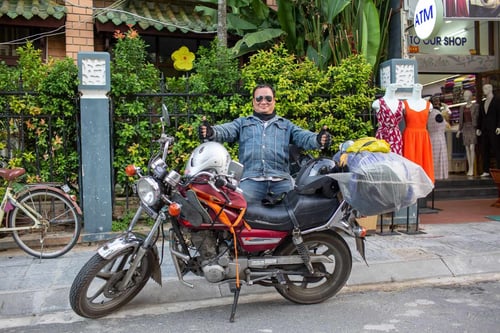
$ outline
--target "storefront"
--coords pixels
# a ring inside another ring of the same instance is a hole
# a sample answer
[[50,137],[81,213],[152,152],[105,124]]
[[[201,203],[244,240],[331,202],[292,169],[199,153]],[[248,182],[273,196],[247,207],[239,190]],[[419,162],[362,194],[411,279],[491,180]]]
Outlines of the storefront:
[[[402,37],[403,57],[416,60],[418,71],[418,82],[424,86],[423,95],[427,97],[439,96],[441,100],[451,112],[449,120],[450,126],[446,133],[448,146],[449,164],[449,173],[463,173],[467,167],[465,152],[462,142],[456,138],[456,132],[458,128],[458,118],[460,106],[465,104],[463,94],[465,90],[472,91],[474,103],[479,103],[483,97],[482,88],[484,84],[492,84],[495,95],[500,96],[500,61],[499,56],[500,22],[500,1],[462,0],[449,0],[443,1],[443,17],[439,23],[439,28],[427,38],[421,38],[414,28],[421,22],[414,22],[416,6],[423,1],[411,0],[408,3],[408,22]],[[430,18],[437,13],[431,8],[436,1],[426,1],[426,8],[422,13],[423,20]]]

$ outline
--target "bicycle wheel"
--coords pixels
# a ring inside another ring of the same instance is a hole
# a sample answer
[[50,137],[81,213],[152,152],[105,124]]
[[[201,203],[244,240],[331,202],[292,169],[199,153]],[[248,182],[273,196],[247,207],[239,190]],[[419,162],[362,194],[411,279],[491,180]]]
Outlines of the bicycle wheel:
[[[18,246],[27,253],[38,258],[53,258],[61,256],[70,250],[76,243],[79,237],[81,230],[81,225],[80,216],[77,211],[74,203],[69,199],[54,189],[49,187],[34,189],[22,194],[17,199],[22,205],[27,206],[41,215],[43,219],[39,222],[46,222],[39,228],[35,228],[13,231],[13,237]],[[9,214],[9,224],[11,228],[22,227],[28,227],[34,225],[34,221],[19,207],[15,207]]]

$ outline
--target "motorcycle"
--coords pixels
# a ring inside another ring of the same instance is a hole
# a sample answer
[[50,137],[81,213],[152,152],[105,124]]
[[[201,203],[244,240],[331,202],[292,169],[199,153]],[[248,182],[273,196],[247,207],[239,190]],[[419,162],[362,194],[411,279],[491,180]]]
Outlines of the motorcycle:
[[[162,238],[168,238],[169,249],[179,281],[190,289],[195,286],[183,278],[189,273],[204,277],[210,283],[227,283],[234,295],[229,321],[234,321],[241,285],[260,285],[274,288],[286,299],[299,304],[312,304],[322,302],[335,295],[347,283],[352,267],[352,253],[342,234],[354,237],[357,250],[365,260],[364,239],[366,230],[357,223],[358,212],[345,201],[337,183],[328,174],[343,171],[329,158],[318,158],[303,162],[296,177],[296,187],[280,200],[264,205],[260,203],[247,204],[238,185],[243,169],[242,165],[232,159],[222,144],[214,142],[203,142],[193,151],[186,165],[184,177],[174,170],[168,170],[166,162],[169,148],[174,142],[174,138],[164,133],[163,119],[159,153],[150,160],[147,173],[135,166],[127,166],[127,174],[139,176],[134,188],[140,200],[140,205],[125,232],[101,246],[93,257],[82,267],[71,286],[69,299],[72,309],[81,317],[98,318],[110,314],[133,299],[143,288],[150,278],[161,285],[161,260],[156,243]],[[154,219],[154,223],[148,233],[143,235],[134,230],[143,213]],[[168,233],[163,229],[166,224],[170,226]]]

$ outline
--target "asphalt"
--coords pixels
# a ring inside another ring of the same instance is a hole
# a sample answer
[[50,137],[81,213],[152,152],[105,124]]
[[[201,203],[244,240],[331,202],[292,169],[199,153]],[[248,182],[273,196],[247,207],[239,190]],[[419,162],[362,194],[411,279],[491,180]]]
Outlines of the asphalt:
[[[359,288],[393,288],[402,283],[411,288],[422,283],[456,283],[466,278],[480,280],[500,280],[500,222],[492,221],[486,222],[434,224],[420,224],[418,232],[381,234],[373,233],[366,238],[366,253],[367,265],[355,250],[354,239],[346,237],[352,251],[354,264],[348,283],[341,292],[347,292]],[[16,248],[0,251],[0,327],[12,327],[21,318],[40,318],[48,314],[61,313],[76,316],[72,311],[68,300],[70,287],[76,274],[88,259],[95,254],[98,244],[79,244],[70,252],[59,258],[39,260],[28,255]],[[161,266],[163,275],[163,287],[150,280],[144,289],[128,306],[166,305],[171,306],[185,302],[199,302],[206,300],[232,297],[227,285],[210,284],[202,278],[193,276],[186,279],[196,286],[192,289],[185,286],[178,281],[167,251]],[[243,285],[241,295],[277,293],[273,288]]]

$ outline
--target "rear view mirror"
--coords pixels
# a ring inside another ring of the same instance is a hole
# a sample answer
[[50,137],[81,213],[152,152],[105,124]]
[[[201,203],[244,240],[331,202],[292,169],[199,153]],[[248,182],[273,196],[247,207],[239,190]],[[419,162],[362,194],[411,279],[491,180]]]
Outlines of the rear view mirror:
[[228,167],[228,175],[232,177],[238,181],[240,180],[243,173],[244,166],[240,163],[233,160],[231,160]]

